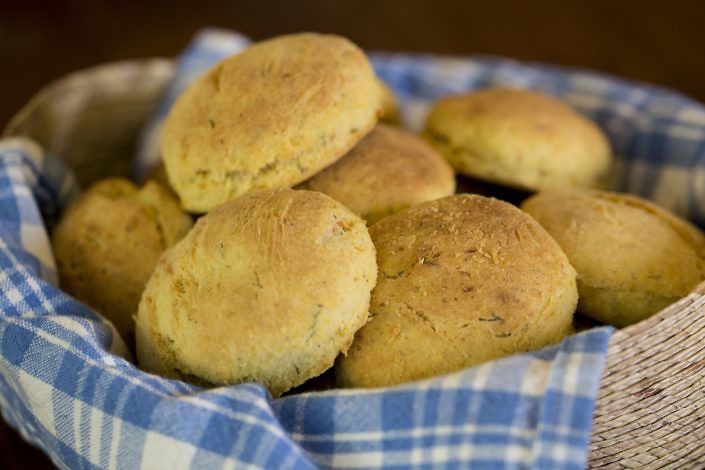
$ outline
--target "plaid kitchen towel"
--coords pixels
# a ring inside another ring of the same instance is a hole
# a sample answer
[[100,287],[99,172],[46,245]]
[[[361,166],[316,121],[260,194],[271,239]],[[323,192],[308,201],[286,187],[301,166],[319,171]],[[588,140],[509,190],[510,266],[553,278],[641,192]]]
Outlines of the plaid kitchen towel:
[[[383,389],[313,392],[274,400],[257,384],[205,389],[143,373],[136,368],[113,327],[89,309],[56,288],[56,274],[45,231],[76,190],[70,174],[60,161],[27,140],[11,140],[0,143],[0,405],[4,418],[28,440],[40,446],[62,468],[200,468],[221,467],[346,468],[365,467],[584,468],[592,416],[611,328],[596,329],[567,338],[557,347],[505,359],[430,380]],[[431,100],[440,95],[496,84],[531,87],[562,97],[603,125],[619,157],[614,185],[650,197],[702,223],[703,160],[705,156],[705,107],[675,93],[592,74],[494,59],[458,59],[402,55],[373,54],[373,62],[379,75],[391,84],[399,96],[408,125],[418,127]],[[219,31],[200,34],[181,59],[174,81],[153,121],[147,125],[138,154],[137,173],[149,166],[156,129],[184,83],[218,58],[243,46],[245,39]]]

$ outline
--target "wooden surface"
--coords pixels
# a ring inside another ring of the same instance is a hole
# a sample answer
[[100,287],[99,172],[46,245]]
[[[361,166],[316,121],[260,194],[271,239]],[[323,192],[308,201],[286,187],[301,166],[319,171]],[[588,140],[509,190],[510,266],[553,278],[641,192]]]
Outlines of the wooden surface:
[[[237,29],[255,39],[290,32],[309,30],[344,34],[366,49],[457,54],[491,54],[525,60],[588,68],[671,87],[705,102],[705,59],[703,29],[705,22],[705,2],[696,0],[640,1],[594,0],[588,3],[559,0],[526,2],[518,0],[452,1],[311,0],[302,2],[274,1],[194,1],[174,0],[170,2],[61,0],[0,0],[0,91],[0,129],[21,105],[41,86],[69,72],[92,65],[114,60],[176,55],[200,26],[211,25]],[[0,469],[45,468],[50,463],[42,454],[26,444],[4,424],[0,422]]]

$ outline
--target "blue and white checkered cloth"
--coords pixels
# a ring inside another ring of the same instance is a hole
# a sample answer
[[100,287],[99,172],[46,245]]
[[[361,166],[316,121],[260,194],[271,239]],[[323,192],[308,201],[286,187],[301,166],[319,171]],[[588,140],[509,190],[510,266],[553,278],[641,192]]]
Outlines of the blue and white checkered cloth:
[[[16,139],[0,142],[0,408],[5,419],[64,468],[199,468],[222,467],[290,468],[421,467],[524,468],[584,468],[594,406],[611,328],[596,329],[567,338],[558,347],[508,358],[434,379],[384,389],[319,391],[273,400],[260,385],[248,384],[208,390],[144,373],[137,369],[113,327],[90,309],[59,290],[46,231],[76,190],[69,169],[29,140]],[[675,93],[592,74],[492,59],[457,59],[422,56],[373,54],[373,62],[379,75],[397,91],[408,125],[418,127],[431,100],[441,95],[496,84],[530,87],[562,97],[603,125],[619,157],[615,187],[646,195],[702,224],[705,186],[705,107]],[[244,37],[211,30],[199,35],[181,59],[174,81],[153,121],[146,125],[135,173],[143,173],[155,160],[155,136],[167,108],[188,80],[212,63],[246,44]]]

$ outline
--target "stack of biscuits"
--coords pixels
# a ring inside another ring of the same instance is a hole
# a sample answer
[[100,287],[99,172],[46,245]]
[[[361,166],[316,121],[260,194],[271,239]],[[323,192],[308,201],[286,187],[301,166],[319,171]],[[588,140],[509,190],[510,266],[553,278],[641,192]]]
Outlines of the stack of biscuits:
[[53,232],[52,241],[63,288],[107,317],[135,350],[141,369],[205,386],[259,382],[276,397],[330,370],[339,387],[386,386],[448,373],[490,360],[551,345],[575,331],[575,310],[601,323],[625,326],[642,320],[682,296],[705,277],[705,236],[691,224],[639,198],[605,191],[612,159],[609,142],[599,127],[566,104],[533,91],[499,88],[446,97],[434,104],[421,135],[402,129],[393,91],[377,78],[364,52],[344,37],[306,33],[283,36],[260,42],[216,65],[188,88],[171,109],[160,139],[163,163],[141,188],[120,177],[98,182],[71,206]]

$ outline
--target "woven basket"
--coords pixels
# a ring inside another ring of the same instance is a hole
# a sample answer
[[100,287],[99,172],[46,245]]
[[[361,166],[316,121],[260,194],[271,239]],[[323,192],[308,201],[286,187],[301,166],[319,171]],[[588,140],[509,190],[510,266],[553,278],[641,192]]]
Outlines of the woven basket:
[[[647,320],[617,332],[612,337],[595,415],[589,463],[590,468],[676,468],[705,467],[705,282],[688,296]],[[24,135],[34,138],[49,152],[67,159],[82,186],[106,176],[128,176],[139,132],[152,113],[163,90],[174,72],[173,63],[168,60],[156,59],[104,65],[72,74],[44,88],[14,117],[3,132],[4,136]]]

